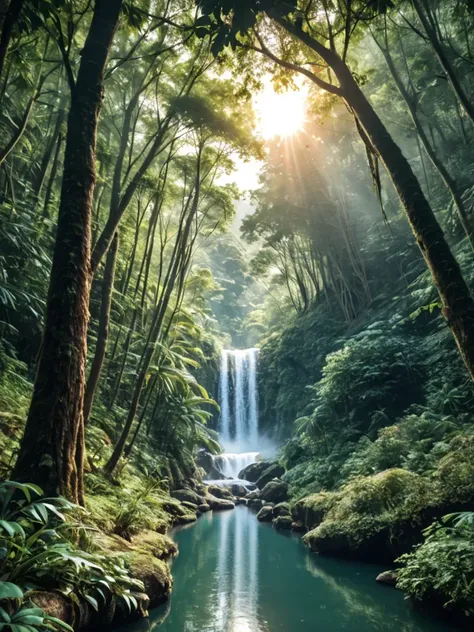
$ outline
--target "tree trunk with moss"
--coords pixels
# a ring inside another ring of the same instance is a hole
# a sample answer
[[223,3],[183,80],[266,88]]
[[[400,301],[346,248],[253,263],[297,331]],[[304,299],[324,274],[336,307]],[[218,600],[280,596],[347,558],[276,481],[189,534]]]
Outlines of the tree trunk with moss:
[[[357,83],[349,68],[336,51],[331,50],[312,37],[300,27],[288,21],[276,11],[269,11],[269,15],[287,31],[315,51],[335,74],[340,86],[336,93],[344,99],[355,116],[377,156],[383,163],[399,196],[415,238],[428,267],[442,303],[442,312],[453,334],[461,356],[472,379],[474,379],[474,302],[460,268],[448,244],[441,228],[408,161],[399,147],[395,142]],[[304,68],[300,69],[293,69],[308,75],[308,71]],[[319,79],[315,77],[315,82],[319,84]]]
[[31,405],[13,476],[17,479],[33,481],[41,486],[47,494],[61,494],[76,502],[83,502],[84,419],[83,412],[87,342],[88,310],[91,278],[90,263],[91,212],[96,178],[96,159],[95,154],[98,120],[103,98],[104,72],[122,6],[122,0],[96,0],[92,21],[84,47],[76,84],[73,88],[68,121],[63,177],[56,238],[47,304],[44,336]]

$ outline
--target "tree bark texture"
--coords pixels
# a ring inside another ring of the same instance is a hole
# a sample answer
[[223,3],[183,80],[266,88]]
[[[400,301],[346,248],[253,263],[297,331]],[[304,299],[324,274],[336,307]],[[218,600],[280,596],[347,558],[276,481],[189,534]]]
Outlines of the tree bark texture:
[[103,77],[113,37],[118,23],[123,0],[96,0],[91,25],[84,47],[76,84],[73,88],[68,121],[62,186],[57,231],[46,311],[46,318],[43,342],[29,415],[13,475],[16,479],[33,481],[43,487],[45,493],[61,494],[76,502],[83,502],[84,417],[83,412],[87,342],[88,309],[91,283],[90,258],[91,215],[96,176],[95,148],[99,114],[103,98]]

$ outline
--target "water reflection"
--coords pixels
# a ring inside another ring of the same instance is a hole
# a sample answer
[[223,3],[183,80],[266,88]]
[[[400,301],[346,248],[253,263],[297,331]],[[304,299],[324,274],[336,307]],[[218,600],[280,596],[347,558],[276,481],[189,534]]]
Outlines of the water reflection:
[[182,530],[175,535],[181,552],[173,566],[175,582],[170,607],[152,612],[150,619],[126,627],[127,632],[159,631],[164,632],[315,632],[446,632],[452,628],[411,611],[401,592],[375,584],[374,578],[381,568],[319,557],[308,552],[297,538],[278,534],[270,525],[258,523],[255,516],[244,507],[238,507],[233,511],[204,515],[193,527]]

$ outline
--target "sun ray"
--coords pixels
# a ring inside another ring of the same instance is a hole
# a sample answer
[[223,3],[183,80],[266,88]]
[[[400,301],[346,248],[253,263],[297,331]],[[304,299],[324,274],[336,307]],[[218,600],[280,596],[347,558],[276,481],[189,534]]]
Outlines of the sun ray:
[[278,136],[283,138],[291,136],[301,130],[304,124],[306,116],[306,105],[307,89],[304,84],[300,84],[297,89],[289,90],[285,92],[276,92],[271,81],[266,80],[262,91],[257,94],[254,101],[254,105],[258,121],[257,128],[261,136],[266,140]]

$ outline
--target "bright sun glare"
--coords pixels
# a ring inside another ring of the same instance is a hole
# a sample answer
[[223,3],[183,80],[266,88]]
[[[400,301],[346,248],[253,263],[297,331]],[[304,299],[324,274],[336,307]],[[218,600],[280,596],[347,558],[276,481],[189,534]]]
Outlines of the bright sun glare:
[[300,130],[303,126],[305,121],[307,89],[304,84],[299,85],[297,90],[289,90],[286,92],[275,92],[272,84],[269,80],[264,83],[264,89],[255,96],[254,105],[257,117],[257,128],[263,138],[267,140],[276,136],[285,137],[291,136]]

